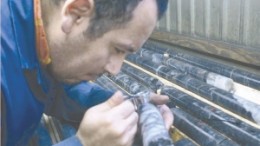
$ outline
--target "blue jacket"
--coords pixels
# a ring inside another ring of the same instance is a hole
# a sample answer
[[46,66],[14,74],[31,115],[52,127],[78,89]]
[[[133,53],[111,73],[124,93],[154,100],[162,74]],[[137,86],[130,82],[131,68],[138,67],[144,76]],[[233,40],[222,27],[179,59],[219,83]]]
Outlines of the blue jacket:
[[[7,146],[22,145],[26,145],[27,143],[41,119],[43,113],[46,113],[57,118],[72,122],[79,123],[86,109],[90,107],[106,100],[112,95],[112,92],[104,90],[97,85],[86,82],[82,82],[76,85],[65,85],[57,82],[41,69],[37,58],[35,44],[35,39],[33,5],[33,0],[2,0],[1,3],[1,32],[1,89],[1,116],[2,144]],[[65,141],[61,144],[68,144],[73,145],[80,144],[76,137],[73,137]]]

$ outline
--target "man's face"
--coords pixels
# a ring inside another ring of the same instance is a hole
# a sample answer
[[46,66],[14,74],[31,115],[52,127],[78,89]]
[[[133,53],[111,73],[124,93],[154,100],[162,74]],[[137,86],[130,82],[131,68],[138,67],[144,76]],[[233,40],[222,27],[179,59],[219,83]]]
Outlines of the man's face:
[[123,28],[113,29],[104,34],[103,36],[93,40],[89,39],[84,36],[82,32],[86,30],[86,26],[89,24],[89,20],[83,20],[86,21],[74,26],[72,32],[68,34],[62,33],[56,25],[50,25],[49,30],[56,30],[51,32],[49,31],[50,35],[48,37],[51,50],[51,54],[52,62],[50,66],[50,69],[55,78],[63,82],[70,83],[76,83],[81,81],[94,80],[102,74],[108,72],[112,74],[116,74],[119,72],[124,59],[127,54],[135,52],[139,49],[148,38],[152,32],[156,24],[157,18],[157,10],[155,1],[147,0],[143,0],[137,7],[133,12],[133,16],[131,20],[125,24]]

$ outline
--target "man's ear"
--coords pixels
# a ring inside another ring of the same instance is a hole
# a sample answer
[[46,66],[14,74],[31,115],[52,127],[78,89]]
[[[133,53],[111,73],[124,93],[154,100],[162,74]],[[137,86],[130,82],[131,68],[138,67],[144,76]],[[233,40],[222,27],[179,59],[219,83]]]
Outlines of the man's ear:
[[70,33],[74,25],[74,24],[79,23],[85,18],[90,17],[93,11],[94,7],[94,0],[67,0],[64,5],[62,9],[62,25],[61,27],[64,33]]

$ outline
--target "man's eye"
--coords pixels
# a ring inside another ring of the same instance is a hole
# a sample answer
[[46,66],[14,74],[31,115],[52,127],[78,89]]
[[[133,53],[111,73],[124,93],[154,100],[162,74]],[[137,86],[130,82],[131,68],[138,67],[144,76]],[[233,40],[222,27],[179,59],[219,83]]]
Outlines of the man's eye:
[[115,48],[116,53],[121,54],[125,54],[125,51],[123,51],[117,48]]

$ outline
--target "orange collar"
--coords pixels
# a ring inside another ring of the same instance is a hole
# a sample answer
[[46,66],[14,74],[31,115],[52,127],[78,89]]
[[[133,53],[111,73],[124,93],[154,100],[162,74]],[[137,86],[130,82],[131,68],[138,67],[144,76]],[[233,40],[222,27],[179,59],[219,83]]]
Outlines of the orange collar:
[[40,0],[34,0],[34,12],[35,26],[36,44],[38,57],[40,61],[43,65],[47,65],[51,63],[51,58],[50,58],[48,42],[47,43],[46,34],[44,28],[43,22],[42,20],[41,9]]

